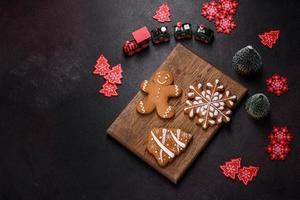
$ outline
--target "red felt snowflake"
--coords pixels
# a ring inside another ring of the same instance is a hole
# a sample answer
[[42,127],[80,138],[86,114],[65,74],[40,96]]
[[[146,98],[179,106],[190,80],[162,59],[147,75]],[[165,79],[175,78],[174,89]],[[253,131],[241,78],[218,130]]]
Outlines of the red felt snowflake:
[[226,34],[228,34],[236,27],[236,23],[234,21],[232,16],[228,15],[226,17],[222,18],[217,18],[215,22],[217,32],[222,32]]
[[225,163],[225,164],[220,166],[220,170],[221,169],[223,174],[227,177],[229,177],[233,179],[235,179],[236,174],[238,173],[239,169],[241,166],[241,158],[237,158],[235,159],[230,160],[232,161],[226,162]]
[[212,2],[204,3],[202,4],[202,8],[201,15],[208,19],[210,21],[214,20],[215,19],[217,14],[219,13],[220,9],[220,4],[215,1],[210,1]]
[[285,145],[283,144],[287,144],[292,141],[293,137],[291,133],[290,132],[287,127],[273,127],[272,131],[271,132],[268,137],[271,144],[279,143]]
[[287,155],[291,150],[289,146],[287,145],[289,144],[275,143],[273,144],[269,144],[266,149],[266,150],[269,155],[271,160],[285,160]]
[[274,47],[273,46],[277,41],[279,37],[280,31],[281,30],[273,30],[275,31],[271,30],[273,31],[266,32],[262,34],[259,34],[259,38],[260,38],[262,44],[270,48]]
[[94,65],[94,69],[93,74],[102,76],[106,75],[109,71],[110,70],[109,68],[110,66],[107,59],[105,58],[103,54],[101,54],[99,58],[98,57],[97,62],[95,66]]
[[266,81],[267,90],[268,92],[273,93],[278,96],[280,96],[286,92],[288,91],[288,78],[283,76],[281,76],[276,73],[271,76],[273,77],[268,78]]
[[259,168],[260,167],[251,166],[245,167],[245,166],[240,169],[239,170],[238,175],[237,175],[239,180],[243,182],[247,187],[248,184],[250,180],[251,182],[256,175],[257,175]]
[[153,17],[153,19],[154,19],[162,23],[165,22],[169,22],[171,21],[170,16],[171,16],[170,9],[167,3],[165,3],[161,5],[157,11],[156,9],[156,13]]
[[122,69],[121,64],[117,64],[119,65],[113,67],[112,70],[109,71],[104,77],[106,80],[113,84],[120,84],[122,83],[121,78],[122,78],[122,74],[123,70]]
[[220,0],[219,3],[219,8],[221,9],[218,9],[226,12],[226,13],[230,15],[234,15],[236,12],[238,6],[238,2],[235,0]]
[[115,96],[116,96],[119,94],[115,91],[117,90],[117,86],[116,85],[111,83],[107,81],[106,81],[104,85],[103,83],[101,90],[99,90],[99,93],[103,94],[108,97]]

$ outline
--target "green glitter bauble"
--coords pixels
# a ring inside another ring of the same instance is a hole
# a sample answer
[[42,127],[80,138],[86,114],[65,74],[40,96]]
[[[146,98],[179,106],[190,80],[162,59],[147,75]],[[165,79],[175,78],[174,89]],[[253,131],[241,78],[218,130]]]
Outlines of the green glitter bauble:
[[252,46],[249,45],[245,47],[236,52],[236,53],[233,57],[232,64],[233,68],[240,74],[243,75],[251,75],[255,74],[261,70],[262,64],[262,60],[260,55],[259,54]]
[[257,119],[261,119],[267,116],[270,110],[270,103],[268,99],[264,94],[260,93],[256,94],[255,94],[252,96],[247,100],[245,108],[248,114],[254,118]]

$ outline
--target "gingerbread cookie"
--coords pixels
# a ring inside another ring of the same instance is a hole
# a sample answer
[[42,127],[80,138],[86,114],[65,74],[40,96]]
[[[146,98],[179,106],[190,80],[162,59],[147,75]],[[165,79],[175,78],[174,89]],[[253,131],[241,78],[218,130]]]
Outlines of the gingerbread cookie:
[[187,94],[188,99],[190,99],[186,101],[186,106],[184,109],[184,113],[188,114],[188,116],[192,119],[197,115],[197,124],[200,124],[205,130],[209,126],[213,126],[220,123],[225,122],[229,122],[230,120],[231,109],[234,105],[237,98],[235,95],[230,96],[230,91],[224,89],[224,87],[217,78],[214,84],[208,82],[204,88],[200,82],[197,87],[191,85]]
[[182,91],[177,85],[172,85],[174,80],[171,72],[167,71],[160,71],[155,73],[151,80],[145,80],[141,83],[140,87],[142,91],[149,95],[144,100],[139,102],[136,109],[139,113],[144,114],[148,114],[153,112],[155,108],[158,114],[161,118],[170,118],[174,116],[175,112],[174,108],[168,104],[168,99],[171,97],[177,97],[181,95]]
[[188,133],[184,132],[179,129],[172,128],[168,129],[164,128],[154,128],[149,132],[148,136],[148,140],[147,149],[155,158],[158,164],[162,167],[166,166],[169,162],[172,162],[175,157],[175,156],[179,156],[187,147],[192,138],[192,135]]

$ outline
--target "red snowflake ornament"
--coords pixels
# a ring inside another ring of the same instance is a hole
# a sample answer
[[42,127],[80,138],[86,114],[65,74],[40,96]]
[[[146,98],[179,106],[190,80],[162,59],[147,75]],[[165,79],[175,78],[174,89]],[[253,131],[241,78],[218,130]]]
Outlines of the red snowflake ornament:
[[273,77],[268,78],[266,81],[267,91],[271,93],[273,93],[278,96],[280,96],[288,91],[288,78],[280,75],[276,73],[271,76]]
[[220,4],[215,1],[210,1],[212,2],[204,3],[202,4],[202,8],[201,15],[205,17],[206,19],[207,17],[207,20],[211,21],[215,19],[217,14],[219,13],[220,9]]
[[161,5],[157,11],[156,9],[156,13],[153,17],[153,19],[157,20],[157,21],[162,23],[166,22],[170,22],[171,21],[170,16],[171,16],[170,11],[170,9],[167,3],[165,3]]
[[269,155],[271,160],[285,160],[287,155],[291,150],[289,146],[288,145],[288,144],[275,143],[273,144],[269,144],[266,149],[266,150]]
[[235,179],[236,174],[238,174],[239,169],[241,166],[241,158],[237,158],[235,159],[230,160],[232,161],[226,162],[225,163],[225,164],[220,166],[220,170],[221,169],[223,174],[227,177],[232,178],[230,179]]
[[235,0],[220,0],[219,3],[219,9],[224,11],[225,12],[230,15],[234,15],[236,12],[238,6],[238,2]]
[[101,90],[99,90],[99,93],[103,94],[108,97],[115,96],[116,96],[119,94],[115,91],[117,90],[117,86],[116,85],[111,83],[107,81],[106,81],[104,85],[103,83]]
[[106,80],[113,84],[120,84],[122,83],[121,78],[122,78],[122,74],[123,70],[122,69],[121,64],[117,64],[119,65],[113,67],[112,70],[109,71],[104,77]]
[[271,144],[279,143],[285,145],[283,144],[287,144],[292,141],[293,137],[293,136],[290,132],[287,127],[273,127],[272,131],[271,132],[268,137]]
[[110,66],[107,59],[105,58],[103,54],[101,54],[99,58],[98,57],[97,62],[95,66],[93,67],[95,68],[93,72],[93,74],[102,76],[106,75],[109,71],[110,70],[109,68]]
[[281,30],[271,30],[271,31],[263,33],[264,34],[259,34],[259,38],[260,38],[262,44],[270,48],[272,48],[274,44],[276,44],[277,41],[279,37],[280,31]]
[[239,170],[239,171],[237,176],[239,180],[243,182],[243,184],[247,186],[250,181],[252,181],[255,176],[257,176],[257,175],[259,168],[259,167],[252,166],[246,167],[245,166],[240,169]]
[[228,15],[226,17],[222,18],[220,18],[216,19],[215,23],[217,32],[222,32],[226,34],[228,34],[236,27],[236,23],[234,21],[232,16]]

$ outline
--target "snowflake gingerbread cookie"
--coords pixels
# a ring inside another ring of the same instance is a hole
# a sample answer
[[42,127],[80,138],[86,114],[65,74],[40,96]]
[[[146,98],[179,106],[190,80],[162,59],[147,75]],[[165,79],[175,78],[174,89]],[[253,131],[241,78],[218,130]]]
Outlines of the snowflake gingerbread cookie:
[[172,162],[175,157],[180,155],[187,147],[192,138],[192,135],[188,133],[181,131],[181,129],[169,128],[171,129],[163,128],[153,128],[148,134],[148,139],[147,148],[148,152],[154,156],[159,166],[163,167],[167,165],[168,163]]
[[172,118],[175,114],[175,110],[172,106],[168,105],[168,99],[171,97],[179,97],[183,91],[176,85],[172,85],[174,79],[172,73],[168,71],[159,71],[154,74],[150,81],[145,80],[141,83],[140,87],[142,91],[149,95],[143,100],[139,102],[136,108],[137,111],[142,114],[148,114],[152,113],[155,109],[160,117],[166,119]]
[[223,122],[229,122],[230,120],[231,109],[234,105],[237,98],[235,95],[231,95],[230,91],[224,89],[224,87],[217,78],[213,84],[208,82],[204,88],[200,82],[196,87],[191,85],[187,94],[188,99],[186,102],[186,106],[184,109],[184,113],[188,115],[192,120],[196,116],[197,120],[196,123],[202,126],[203,129],[207,129],[209,126],[213,126],[217,124],[221,124]]

